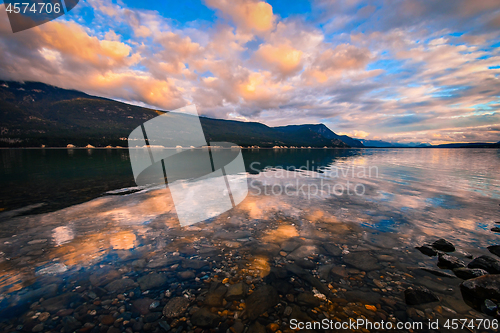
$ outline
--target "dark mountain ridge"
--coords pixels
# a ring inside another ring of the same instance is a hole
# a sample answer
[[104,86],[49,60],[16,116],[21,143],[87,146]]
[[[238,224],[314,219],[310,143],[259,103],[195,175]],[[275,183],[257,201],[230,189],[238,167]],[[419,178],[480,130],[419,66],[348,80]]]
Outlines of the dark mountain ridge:
[[[78,91],[59,88],[38,82],[24,82],[0,81],[0,146],[7,147],[66,147],[68,143],[79,147],[89,144],[96,147],[115,146],[126,146],[129,133],[138,126],[165,112],[128,104],[104,98],[92,96]],[[280,127],[271,127],[255,122],[244,122],[200,117],[201,122],[207,141],[229,141],[244,147],[258,146],[263,147],[273,147],[277,146],[346,148],[352,146],[361,147],[360,142],[347,136],[339,136],[322,124],[312,125],[300,125]]]
[[359,140],[350,137],[345,135],[338,135],[329,129],[326,125],[322,124],[306,124],[302,125],[290,125],[286,126],[274,127],[276,129],[286,133],[292,133],[297,131],[315,133],[319,134],[325,138],[335,140],[339,140],[345,143],[351,147],[364,147],[363,143]]

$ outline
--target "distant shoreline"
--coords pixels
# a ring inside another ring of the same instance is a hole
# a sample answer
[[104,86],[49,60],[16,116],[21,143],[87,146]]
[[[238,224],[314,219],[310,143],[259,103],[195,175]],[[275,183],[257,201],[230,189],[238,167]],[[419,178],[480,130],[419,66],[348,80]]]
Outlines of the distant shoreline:
[[[477,147],[473,146],[459,147],[441,147],[437,146],[419,147],[313,147],[303,148],[299,147],[291,148],[288,147],[284,148],[262,147],[239,147],[240,149],[249,150],[310,150],[343,149],[500,149],[500,146],[486,146]],[[45,149],[74,150],[94,150],[123,149],[128,150],[128,147],[93,147],[91,148],[83,147],[12,147],[0,147],[1,150],[22,149],[37,149],[41,150]],[[156,147],[152,149],[184,150],[201,149],[206,149],[204,148],[182,148],[164,147],[160,148]],[[236,149],[234,148],[219,147],[215,149]],[[133,149],[145,149],[142,147],[134,147]]]

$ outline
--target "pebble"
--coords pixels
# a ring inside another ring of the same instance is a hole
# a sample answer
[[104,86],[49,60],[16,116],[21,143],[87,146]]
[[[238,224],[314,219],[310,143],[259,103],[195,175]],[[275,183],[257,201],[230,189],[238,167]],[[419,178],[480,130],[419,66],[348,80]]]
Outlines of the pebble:
[[50,313],[48,312],[45,312],[41,313],[38,317],[38,319],[42,322],[44,322],[50,317]]

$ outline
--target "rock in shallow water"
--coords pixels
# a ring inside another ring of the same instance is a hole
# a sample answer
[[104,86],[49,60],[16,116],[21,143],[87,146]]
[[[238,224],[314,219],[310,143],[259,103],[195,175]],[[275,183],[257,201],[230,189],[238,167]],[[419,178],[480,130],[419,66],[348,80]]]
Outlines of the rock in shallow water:
[[483,269],[485,270],[491,274],[500,274],[500,261],[499,261],[492,257],[485,255],[476,258],[469,263],[467,267],[470,268],[478,268]]
[[437,250],[447,252],[451,252],[455,251],[455,246],[450,242],[444,239],[437,239],[432,245],[433,248]]
[[143,298],[133,301],[132,303],[135,308],[136,309],[143,315],[149,314],[150,306],[154,301],[154,300],[150,298]]
[[294,260],[298,260],[302,259],[309,257],[315,257],[318,255],[319,251],[318,247],[314,245],[302,245],[296,249],[287,256],[287,259]]
[[421,246],[415,248],[419,250],[419,251],[425,255],[430,256],[436,256],[438,253],[431,245],[425,244]]
[[488,274],[488,272],[482,269],[476,268],[473,269],[464,267],[460,267],[460,268],[453,269],[453,271],[457,277],[466,280],[482,276]]
[[492,254],[496,254],[495,255],[500,257],[500,245],[492,245],[487,248]]
[[326,254],[337,257],[342,255],[342,251],[337,245],[328,243],[326,244],[322,244],[323,249],[325,250]]
[[279,301],[278,293],[273,287],[268,285],[264,285],[264,286],[257,288],[248,298],[246,302],[247,310],[248,317],[253,320],[257,319],[261,314],[265,312],[270,308],[276,305]]
[[182,280],[187,280],[194,279],[196,275],[195,274],[193,271],[183,271],[178,273],[178,277]]
[[205,327],[216,327],[219,323],[221,319],[219,316],[215,314],[210,312],[207,308],[202,308],[193,313],[193,314],[191,318],[191,323],[196,326]]
[[224,298],[228,301],[234,301],[242,299],[246,294],[248,290],[248,286],[242,282],[240,282],[230,286]]
[[222,306],[223,300],[223,298],[226,293],[228,289],[225,285],[219,285],[217,286],[212,286],[210,290],[206,296],[204,301],[205,305],[211,306],[214,307],[218,307]]
[[311,307],[316,307],[320,305],[321,301],[316,297],[315,297],[313,293],[309,292],[303,292],[299,294],[297,298],[297,302],[299,305],[303,305]]
[[411,287],[406,289],[404,293],[406,303],[409,305],[416,305],[439,301],[439,298],[431,291],[424,287]]
[[80,300],[81,298],[80,294],[71,292],[69,292],[46,300],[41,303],[42,307],[47,311],[52,313],[57,311],[61,309],[67,308],[70,304],[71,303]]
[[356,253],[351,253],[344,255],[343,259],[345,263],[358,269],[364,271],[370,271],[380,269],[383,267],[378,264],[376,259],[370,256],[369,253],[355,252]]
[[133,280],[128,278],[123,278],[125,279],[119,279],[111,282],[106,285],[105,288],[108,292],[122,293],[128,290],[136,287],[138,285]]
[[190,302],[187,298],[183,297],[174,297],[167,303],[163,309],[163,315],[168,318],[173,318],[178,317],[184,313],[186,311],[190,304]]
[[463,297],[465,301],[474,306],[475,308],[480,309],[483,302],[487,299],[500,299],[500,275],[493,274],[490,274],[467,280],[461,283],[460,288]]
[[465,263],[457,258],[456,257],[445,254],[440,254],[438,258],[438,266],[441,268],[449,269],[453,269],[463,267],[465,267]]
[[164,274],[158,273],[152,273],[142,277],[137,280],[140,286],[141,290],[145,291],[151,289],[158,288],[162,286],[166,283],[168,277]]

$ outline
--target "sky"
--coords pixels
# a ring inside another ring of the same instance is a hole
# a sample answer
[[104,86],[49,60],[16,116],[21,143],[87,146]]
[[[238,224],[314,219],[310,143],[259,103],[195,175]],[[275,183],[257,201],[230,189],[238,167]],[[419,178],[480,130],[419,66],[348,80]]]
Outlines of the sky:
[[37,81],[161,110],[173,110],[188,104],[195,104],[201,115],[217,118],[261,122],[271,126],[312,123],[323,123],[335,132],[358,138],[396,142],[427,142],[435,144],[454,142],[500,142],[500,0],[469,1],[407,0],[318,0],[314,1],[204,0],[193,1],[81,0],[73,10],[58,19],[28,30],[12,34],[4,4],[0,4],[0,79],[23,81]]

